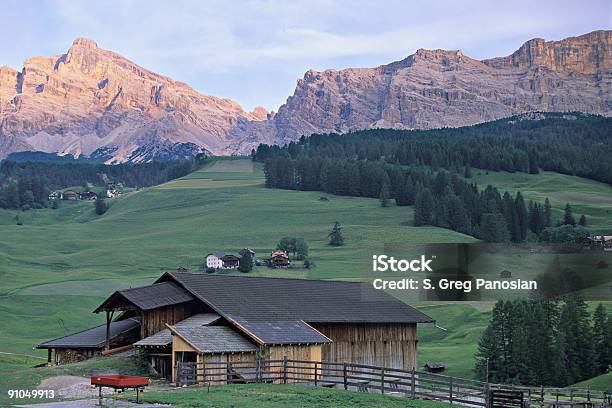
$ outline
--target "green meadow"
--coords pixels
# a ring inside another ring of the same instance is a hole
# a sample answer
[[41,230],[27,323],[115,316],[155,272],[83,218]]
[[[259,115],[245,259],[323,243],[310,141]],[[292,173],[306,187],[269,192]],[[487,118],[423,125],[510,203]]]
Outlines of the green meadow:
[[[387,246],[412,244],[474,242],[474,238],[441,228],[412,226],[413,207],[381,207],[376,199],[332,196],[321,193],[265,189],[261,166],[245,159],[228,159],[216,161],[185,177],[156,187],[129,192],[118,198],[109,200],[110,208],[103,216],[94,215],[94,202],[61,202],[60,208],[21,212],[0,210],[0,321],[4,322],[0,335],[0,351],[46,356],[45,352],[31,349],[40,342],[102,323],[104,318],[91,312],[115,290],[150,283],[166,270],[174,270],[180,266],[198,270],[207,254],[213,251],[236,251],[244,247],[253,248],[259,257],[266,257],[283,236],[300,236],[308,241],[314,268],[281,270],[256,267],[252,274],[262,276],[276,276],[317,279],[359,279],[368,271],[372,254],[382,253]],[[445,361],[450,375],[472,377],[473,356],[482,330],[486,327],[492,302],[453,303],[417,302],[417,306],[436,319],[441,329],[428,324],[420,328],[420,361]],[[474,181],[481,184],[491,183],[503,190],[521,190],[528,200],[550,198],[558,217],[567,200],[573,204],[577,214],[586,214],[593,228],[611,229],[612,188],[588,180],[551,173],[536,175],[490,173],[474,170]],[[346,244],[340,248],[327,246],[327,235],[335,221],[341,222]],[[504,261],[515,265],[521,257],[512,255]],[[16,225],[17,214],[23,221],[23,226]]]

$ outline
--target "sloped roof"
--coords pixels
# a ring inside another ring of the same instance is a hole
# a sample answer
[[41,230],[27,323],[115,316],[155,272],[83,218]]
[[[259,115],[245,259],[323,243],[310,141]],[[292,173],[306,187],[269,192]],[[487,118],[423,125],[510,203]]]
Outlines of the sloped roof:
[[235,319],[243,319],[247,321],[292,321],[301,320],[308,323],[341,323],[420,323],[433,322],[432,318],[381,290],[375,290],[370,284],[353,282],[236,276],[167,272],[158,281],[173,280],[211,307],[220,314]]
[[[106,324],[102,324],[79,332],[68,335],[39,344],[37,348],[45,349],[52,348],[100,348],[104,346],[106,338]],[[137,328],[141,325],[138,320],[133,318],[123,320],[110,322],[110,338]]]
[[[203,314],[197,314],[175,324],[174,327],[196,327],[208,325],[213,323],[220,319],[220,315],[212,313],[207,313]],[[167,346],[171,344],[172,340],[170,329],[164,329],[133,344],[136,346]]]
[[253,321],[237,318],[235,322],[247,331],[253,334],[265,344],[317,344],[330,343],[331,340],[304,322],[299,320],[287,321],[263,321],[259,320]]
[[160,307],[172,305],[194,300],[195,298],[192,294],[171,282],[163,282],[151,285],[117,291],[112,295],[101,305],[93,312],[97,313],[104,310],[111,310],[114,308],[121,308],[120,306],[125,305],[125,300],[142,310],[150,310]]
[[223,326],[205,326],[197,327],[185,326],[181,327],[175,326],[169,326],[170,330],[183,339],[201,353],[221,353],[244,352],[254,352],[260,350],[256,345],[231,328]]

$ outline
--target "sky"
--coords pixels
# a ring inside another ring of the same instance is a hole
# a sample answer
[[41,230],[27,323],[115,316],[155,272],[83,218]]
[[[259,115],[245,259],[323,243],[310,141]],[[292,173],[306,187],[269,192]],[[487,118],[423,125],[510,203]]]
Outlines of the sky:
[[537,37],[554,40],[612,27],[612,0],[555,1],[543,0],[513,1],[435,0],[374,1],[290,0],[285,1],[211,0],[140,1],[134,0],[53,0],[3,0],[0,5],[0,63],[20,70],[25,59],[38,55],[50,56],[65,53],[75,38],[86,37],[95,40],[101,48],[112,50],[148,69],[187,83],[201,93],[234,99],[249,111],[258,105],[275,111],[293,93],[297,80],[309,69],[321,70],[354,67],[372,67],[403,59],[420,48],[458,49],[472,58],[481,59],[512,54],[524,41]]

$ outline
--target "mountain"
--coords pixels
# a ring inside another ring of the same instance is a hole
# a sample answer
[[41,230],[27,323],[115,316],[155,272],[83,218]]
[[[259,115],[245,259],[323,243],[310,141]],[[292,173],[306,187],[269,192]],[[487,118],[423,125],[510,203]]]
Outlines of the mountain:
[[137,162],[155,159],[178,159],[205,151],[221,154],[228,152],[226,142],[228,130],[234,128],[238,120],[253,121],[267,118],[266,112],[259,110],[253,113],[246,112],[235,102],[227,99],[202,95],[185,84],[151,72],[112,52],[100,49],[92,40],[78,38],[66,53],[49,58],[35,57],[26,61],[21,72],[5,67],[0,67],[0,159],[9,153],[22,150],[33,150],[78,156],[86,155],[110,162]]
[[235,101],[201,94],[185,84],[149,71],[115,53],[98,48],[95,42],[82,38],[75,40],[67,53],[48,58],[36,57],[27,60],[20,72],[8,67],[0,67],[0,158],[17,151],[38,151],[87,156],[110,163],[178,159],[204,152],[216,154],[245,153],[262,142],[281,144],[312,133],[345,132],[373,128],[421,129],[464,126],[533,111],[577,111],[606,115],[612,114],[612,32],[603,30],[558,41],[530,40],[509,56],[478,61],[456,51],[422,49],[402,60],[372,68],[350,68],[342,70],[309,71],[298,81],[295,91],[274,115],[261,107],[247,113]]
[[460,51],[432,50],[421,49],[405,59],[375,68],[350,68],[342,70],[308,71],[298,82],[295,90],[271,121],[250,124],[252,133],[258,139],[281,144],[312,133],[345,132],[374,128],[423,129],[469,125],[531,111],[577,111],[606,115],[612,113],[612,31],[596,31],[588,34],[559,41],[529,40],[510,56],[479,61],[466,56]]

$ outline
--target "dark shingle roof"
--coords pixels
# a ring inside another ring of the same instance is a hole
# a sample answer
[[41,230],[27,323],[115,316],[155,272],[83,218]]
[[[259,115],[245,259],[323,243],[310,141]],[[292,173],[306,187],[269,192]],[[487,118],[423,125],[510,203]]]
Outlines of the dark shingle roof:
[[409,306],[381,290],[375,290],[370,284],[353,282],[231,276],[168,272],[159,281],[173,279],[194,295],[214,308],[218,313],[236,320],[240,318],[249,321],[291,321],[300,320],[310,323],[340,322],[353,323],[416,323],[433,322],[432,318],[414,308]]
[[159,281],[174,280],[228,320],[232,321],[266,344],[324,343],[330,340],[305,323],[414,323],[433,322],[432,318],[385,293],[374,289],[368,284],[350,282],[251,277],[195,274],[178,272],[167,272]]
[[260,350],[257,346],[247,339],[229,327],[221,326],[208,326],[194,327],[186,326],[180,327],[174,326],[170,326],[172,331],[185,340],[202,353],[220,353],[243,352],[254,352]]
[[[75,333],[39,344],[36,348],[99,348],[104,346],[106,338],[106,323],[102,325],[90,328],[80,332]],[[124,320],[111,322],[110,329],[110,338],[114,337],[122,333],[138,328],[140,324],[138,320],[131,318]]]
[[185,302],[196,299],[193,295],[171,282],[162,282],[147,286],[140,287],[122,290],[116,292],[94,311],[96,313],[103,310],[117,302],[118,298],[122,298],[143,310],[148,310]]
[[249,321],[238,317],[235,321],[242,327],[257,337],[266,344],[294,344],[298,343],[307,344],[313,344],[330,343],[331,340],[319,332],[302,321],[263,321],[259,320],[253,321]]
[[[205,313],[192,316],[175,324],[174,327],[196,327],[208,325],[215,322],[221,318],[218,314],[212,313]],[[171,345],[172,339],[170,330],[165,329],[133,344],[136,346],[166,346]]]

